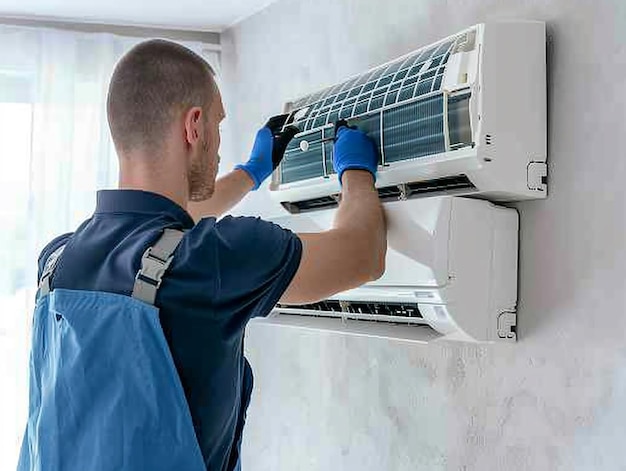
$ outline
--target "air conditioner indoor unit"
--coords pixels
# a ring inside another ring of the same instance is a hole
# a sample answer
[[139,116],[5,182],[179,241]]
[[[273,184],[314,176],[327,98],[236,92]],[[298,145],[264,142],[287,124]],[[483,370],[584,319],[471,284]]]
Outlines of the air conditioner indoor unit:
[[301,131],[289,145],[283,161],[273,175],[270,189],[272,197],[291,213],[335,205],[340,188],[332,167],[334,123],[343,118],[367,132],[376,142],[380,151],[380,166],[376,184],[382,199],[410,198],[443,194],[469,195],[496,201],[514,201],[547,197],[547,170],[546,65],[545,23],[530,21],[510,21],[480,24],[342,82],[287,104],[288,123],[298,126]]
[[[312,305],[277,305],[271,316],[261,322],[285,326],[412,341],[427,341],[444,336],[448,339],[472,341],[516,340],[518,215],[515,209],[500,207],[483,200],[458,197],[437,197],[384,203],[389,232],[385,274],[378,280]],[[288,215],[272,219],[275,223],[299,233],[321,231],[331,226],[335,209],[324,209],[295,215]]]
[[366,131],[378,144],[381,157],[376,184],[389,223],[386,270],[381,279],[313,304],[297,306],[278,305],[264,322],[276,325],[413,341],[427,341],[438,338],[474,341],[516,340],[516,320],[519,217],[515,209],[497,206],[494,202],[546,197],[546,85],[545,24],[525,21],[480,24],[336,85],[287,104],[288,124],[296,124],[301,131],[288,146],[284,160],[273,175],[269,193],[286,211],[271,220],[296,232],[322,231],[331,227],[341,188],[331,167],[335,120],[344,119]]

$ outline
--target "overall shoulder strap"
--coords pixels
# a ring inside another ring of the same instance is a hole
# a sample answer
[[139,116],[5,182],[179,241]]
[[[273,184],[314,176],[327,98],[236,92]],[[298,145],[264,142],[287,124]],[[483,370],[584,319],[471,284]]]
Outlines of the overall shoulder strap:
[[50,279],[53,274],[56,267],[58,261],[65,248],[65,243],[59,247],[51,254],[47,258],[40,280],[38,290],[36,296],[37,299],[46,295],[50,292]]
[[165,229],[161,236],[154,245],[148,248],[144,253],[141,260],[141,267],[135,278],[135,281],[132,293],[132,297],[140,300],[149,304],[154,304],[157,292],[161,284],[163,276],[173,260],[173,255],[184,235],[183,230],[173,229]]

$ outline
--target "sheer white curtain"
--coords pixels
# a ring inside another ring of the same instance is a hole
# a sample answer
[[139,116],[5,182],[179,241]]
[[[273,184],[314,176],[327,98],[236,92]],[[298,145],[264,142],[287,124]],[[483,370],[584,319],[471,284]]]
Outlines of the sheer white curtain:
[[[94,210],[96,190],[116,186],[117,162],[106,122],[105,105],[108,82],[116,61],[126,51],[141,39],[105,34],[90,34],[39,28],[29,28],[0,25],[0,215],[2,226],[0,233],[0,470],[14,469],[27,414],[28,354],[31,318],[36,280],[37,255],[43,246],[55,236],[72,230]],[[219,55],[200,43],[182,43],[204,56],[219,72]]]

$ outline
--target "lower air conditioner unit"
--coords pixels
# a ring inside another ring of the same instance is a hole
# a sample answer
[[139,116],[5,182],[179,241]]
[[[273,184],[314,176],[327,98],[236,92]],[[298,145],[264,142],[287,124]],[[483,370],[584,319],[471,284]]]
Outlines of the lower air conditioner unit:
[[342,82],[287,104],[288,123],[298,126],[301,131],[288,146],[284,159],[273,175],[270,191],[274,199],[290,212],[294,213],[334,206],[340,187],[332,166],[334,122],[343,118],[367,132],[377,143],[380,153],[379,170],[376,185],[383,200],[429,196],[440,194],[469,195],[495,201],[514,201],[547,197],[546,139],[546,51],[544,22],[511,21],[480,24]]
[[[439,338],[472,341],[516,340],[518,215],[515,209],[500,207],[484,200],[456,197],[438,197],[384,203],[388,226],[388,248],[385,273],[380,279],[314,304],[295,306],[278,304],[269,318],[259,321],[276,325],[357,335],[423,342]],[[326,209],[306,213],[275,218],[274,222],[295,232],[321,231],[330,227],[336,210]]]

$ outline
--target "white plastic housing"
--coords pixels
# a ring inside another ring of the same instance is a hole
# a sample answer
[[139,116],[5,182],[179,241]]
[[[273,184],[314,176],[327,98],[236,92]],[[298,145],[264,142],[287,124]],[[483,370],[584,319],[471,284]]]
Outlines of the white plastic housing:
[[[379,280],[332,297],[337,300],[385,303],[418,303],[422,318],[386,318],[379,316],[313,311],[299,308],[277,307],[272,317],[262,321],[278,325],[414,341],[428,341],[441,336],[451,339],[473,341],[514,340],[517,291],[518,214],[514,209],[499,207],[483,200],[454,197],[441,197],[384,203],[388,224],[388,249],[385,274]],[[276,218],[274,222],[296,232],[320,231],[330,227],[336,209],[325,210]]]
[[[442,86],[444,93],[452,95],[464,91],[471,90],[469,109],[473,146],[388,164],[379,168],[376,186],[380,188],[411,182],[429,181],[437,178],[466,175],[475,188],[453,190],[449,193],[470,195],[494,201],[514,201],[547,197],[547,171],[546,62],[545,27],[544,22],[524,21],[508,21],[480,24],[426,47],[430,47],[467,33],[472,40],[470,47],[452,54],[448,60]],[[340,193],[340,188],[335,174],[287,183],[282,183],[280,167],[274,174],[270,188],[273,199],[280,203],[300,202]],[[425,191],[418,196],[430,196],[447,191],[436,187],[432,193]],[[295,101],[285,105],[288,112],[293,110]],[[324,128],[332,128],[332,123],[328,123]]]

